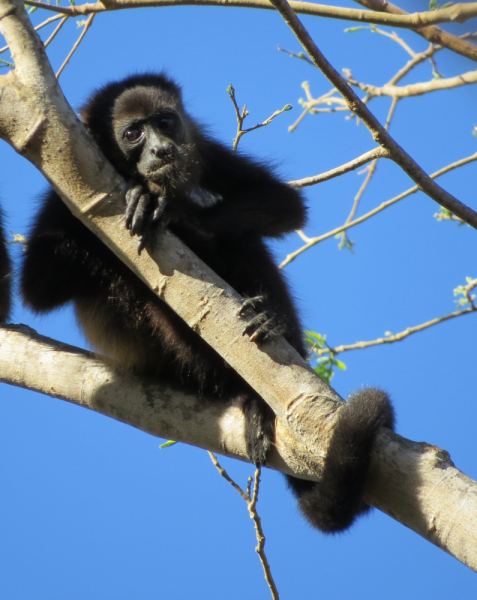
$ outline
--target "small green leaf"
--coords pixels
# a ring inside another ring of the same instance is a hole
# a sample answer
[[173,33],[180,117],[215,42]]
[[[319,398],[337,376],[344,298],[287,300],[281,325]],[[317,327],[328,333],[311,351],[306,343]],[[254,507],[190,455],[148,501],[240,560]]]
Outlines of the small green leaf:
[[178,442],[171,440],[168,441],[160,445],[159,448],[162,449],[169,447],[177,443],[179,443]]

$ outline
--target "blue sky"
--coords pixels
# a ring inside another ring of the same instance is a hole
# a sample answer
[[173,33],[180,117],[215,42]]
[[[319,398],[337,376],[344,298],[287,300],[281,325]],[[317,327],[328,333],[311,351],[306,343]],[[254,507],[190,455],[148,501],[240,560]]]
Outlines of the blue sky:
[[[243,501],[216,472],[205,452],[182,444],[159,451],[160,440],[96,414],[44,396],[2,385],[0,408],[0,508],[0,597],[10,600],[42,599],[229,599],[270,597],[254,550],[255,534]],[[320,174],[374,147],[367,129],[339,114],[308,116],[292,135],[286,129],[300,114],[301,83],[308,80],[316,96],[331,88],[317,69],[277,51],[277,45],[298,53],[301,47],[278,15],[270,11],[198,7],[172,7],[100,14],[59,81],[75,111],[95,87],[138,71],[164,69],[182,84],[187,108],[222,141],[231,144],[236,130],[234,111],[225,88],[232,82],[240,105],[248,104],[250,126],[289,103],[295,107],[268,126],[241,139],[241,150],[274,162],[285,180]],[[355,252],[339,251],[333,238],[307,252],[286,268],[307,329],[327,334],[331,346],[376,338],[454,311],[453,288],[465,283],[465,276],[476,277],[476,230],[433,219],[437,204],[417,193],[350,232]],[[330,538],[310,529],[301,518],[280,474],[265,470],[259,503],[271,566],[282,598],[425,599],[475,598],[477,582],[471,570],[377,510],[345,534]],[[332,383],[343,397],[363,385],[379,385],[390,392],[396,408],[399,433],[408,438],[435,444],[449,451],[456,466],[475,479],[477,475],[475,440],[477,372],[475,365],[476,315],[472,315],[440,325],[397,344],[342,354],[347,370],[336,375]],[[477,140],[474,136],[476,86],[406,100],[400,104],[390,132],[429,173],[477,151]],[[357,79],[377,85],[384,84],[409,58],[394,42],[368,31],[342,33],[351,24],[308,17],[302,19],[322,51],[337,69],[350,68]],[[36,170],[5,144],[0,144],[0,195],[7,214],[7,231],[25,234],[46,181]],[[316,236],[344,222],[364,175],[353,173],[305,191],[311,217],[305,233]],[[39,319],[24,309],[17,298],[12,321],[26,323],[46,335],[81,347],[86,345],[69,308]],[[381,163],[360,207],[361,214],[413,185],[394,163]],[[439,179],[442,186],[475,209],[476,163]],[[48,53],[57,70],[79,33],[73,22],[64,28]],[[443,51],[437,57],[439,70],[447,77],[475,69],[475,63]],[[272,246],[278,261],[302,244],[297,235]],[[224,459],[224,464],[243,486],[252,467]],[[427,49],[427,42],[413,33],[399,32],[415,51]],[[382,121],[386,117],[390,99],[377,99],[369,106]],[[432,75],[426,63],[404,82],[427,80]],[[407,10],[426,9],[426,2],[399,2]],[[447,28],[458,33],[475,29],[475,23]],[[11,246],[16,262],[23,250]]]

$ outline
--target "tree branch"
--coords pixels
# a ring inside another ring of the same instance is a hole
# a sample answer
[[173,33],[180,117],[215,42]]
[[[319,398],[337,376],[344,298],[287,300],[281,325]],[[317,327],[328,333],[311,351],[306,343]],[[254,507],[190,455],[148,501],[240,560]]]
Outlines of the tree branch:
[[[289,5],[299,14],[381,25],[414,30],[428,40],[441,45],[477,62],[477,47],[470,42],[439,29],[435,24],[449,22],[463,22],[477,16],[477,3],[460,3],[449,7],[436,10],[410,14],[387,2],[380,0],[354,0],[374,10],[363,10],[329,6],[292,0]],[[69,16],[78,16],[107,11],[134,8],[188,5],[195,6],[201,5],[257,8],[270,10],[273,6],[266,0],[204,0],[103,0],[103,2],[91,3],[67,7],[62,7],[33,0],[26,0],[25,4]]]
[[422,95],[430,92],[454,88],[469,84],[477,83],[477,70],[473,70],[450,78],[433,79],[426,82],[420,82],[403,86],[397,86],[389,83],[379,87],[359,82],[350,76],[346,78],[350,84],[357,87],[372,97],[389,96],[397,99],[407,97]]
[[[296,1],[291,0],[290,6],[299,13],[342,20],[353,21],[417,30],[427,26],[450,22],[457,22],[462,23],[477,16],[477,2],[459,3],[452,6],[435,10],[409,14],[404,11],[383,14],[383,9],[379,8],[374,11],[347,8]],[[54,6],[35,0],[25,0],[25,5],[34,6],[55,12],[76,16],[121,9],[133,8],[166,6],[201,5],[211,5],[273,9],[266,0],[231,0],[224,4],[222,0],[120,0],[89,3],[67,7]]]
[[[420,35],[432,43],[438,44],[477,62],[477,46],[457,36],[455,36],[435,26],[428,23],[429,26],[413,29]],[[406,17],[411,15],[397,6],[385,0],[354,0],[355,2],[364,6],[374,11],[381,11],[393,16]],[[452,6],[458,10],[464,5],[460,3]],[[467,3],[467,7],[471,4],[476,3]]]
[[389,134],[377,119],[322,54],[286,0],[271,0],[312,60],[344,98],[350,110],[360,118],[369,130],[376,142],[390,152],[390,158],[400,166],[418,186],[423,191],[440,205],[445,207],[474,228],[477,229],[477,213],[454,197],[435,183],[425,172],[403,149]]
[[[117,373],[91,353],[41,336],[26,326],[0,326],[0,381],[35,391],[76,404],[135,427],[154,436],[177,440],[246,462],[245,425],[240,404],[225,404],[206,397],[198,398],[154,380]],[[445,451],[429,444],[412,442],[383,428],[373,449],[372,465],[365,498],[368,503],[375,506],[453,556],[477,572],[477,484],[456,468]],[[296,452],[302,441],[292,441],[283,423],[278,420],[276,444],[271,451],[267,467],[319,482],[320,457],[308,453],[306,464],[296,471]]]
[[317,184],[331,179],[357,169],[367,163],[382,158],[389,158],[389,152],[380,146],[358,157],[355,159],[319,175],[314,176],[288,182],[292,186],[299,188],[301,188]]
[[226,470],[222,467],[213,453],[209,451],[209,455],[214,465],[222,477],[225,478],[246,502],[250,517],[254,523],[257,541],[257,545],[255,549],[261,562],[267,584],[269,587],[273,600],[279,600],[279,595],[264,548],[266,540],[261,523],[261,519],[257,511],[256,504],[257,506],[261,471],[260,466],[256,468],[253,480],[254,486],[252,496],[250,491],[252,480],[250,476],[248,480],[247,492],[244,492],[240,487],[229,475]]
[[[385,202],[369,212],[326,233],[312,238],[306,236],[300,235],[306,244],[287,256],[283,262],[279,266],[283,268],[297,258],[301,254],[311,247],[359,224],[365,221],[386,209],[401,200],[419,191],[418,186],[414,186]],[[455,169],[477,160],[477,152],[475,154],[455,162],[437,171],[430,175],[431,178],[436,178]]]

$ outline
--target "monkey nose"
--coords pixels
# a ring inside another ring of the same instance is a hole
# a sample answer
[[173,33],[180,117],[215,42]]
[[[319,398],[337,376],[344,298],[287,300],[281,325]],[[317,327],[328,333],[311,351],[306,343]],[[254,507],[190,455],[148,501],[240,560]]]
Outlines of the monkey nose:
[[152,147],[151,148],[151,154],[152,154],[157,157],[161,157],[164,153],[164,149],[159,146],[154,146]]

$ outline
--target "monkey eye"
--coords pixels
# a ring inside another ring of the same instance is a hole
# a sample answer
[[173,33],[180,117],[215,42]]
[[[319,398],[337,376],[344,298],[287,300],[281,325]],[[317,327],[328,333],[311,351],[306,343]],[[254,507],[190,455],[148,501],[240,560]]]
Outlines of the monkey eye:
[[124,136],[127,140],[129,142],[135,142],[141,138],[144,132],[139,128],[133,128],[135,127],[131,128],[130,128],[125,131]]
[[176,128],[177,123],[177,119],[174,115],[170,114],[172,115],[164,115],[160,117],[159,117],[157,122],[160,129],[167,132],[167,131],[171,131]]

